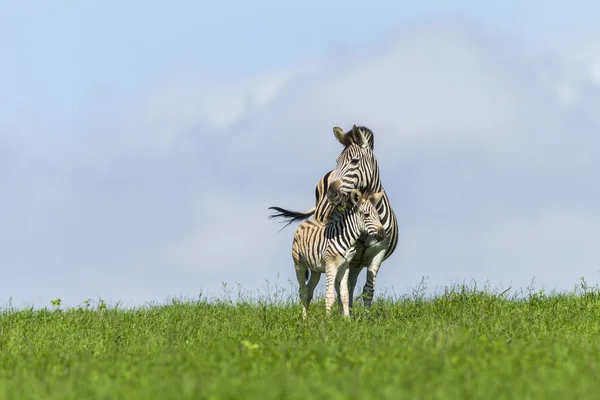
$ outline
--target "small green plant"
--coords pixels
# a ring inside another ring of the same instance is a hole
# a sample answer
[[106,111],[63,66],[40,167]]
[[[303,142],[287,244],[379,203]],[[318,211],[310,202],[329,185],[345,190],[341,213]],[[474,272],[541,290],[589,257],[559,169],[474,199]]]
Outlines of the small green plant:
[[258,350],[260,347],[260,345],[249,342],[251,341],[246,340],[242,340],[241,344],[245,347],[244,348],[250,351]]

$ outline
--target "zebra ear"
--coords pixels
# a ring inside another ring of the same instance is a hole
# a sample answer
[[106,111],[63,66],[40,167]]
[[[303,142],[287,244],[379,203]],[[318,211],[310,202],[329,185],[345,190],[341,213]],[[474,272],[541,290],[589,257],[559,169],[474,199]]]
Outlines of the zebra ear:
[[375,205],[379,202],[383,195],[383,191],[382,191],[375,193],[370,196],[369,199],[372,203],[374,205]]
[[355,125],[353,125],[352,132],[353,137],[354,135],[355,143],[363,148],[368,148],[369,144],[366,136],[362,129],[359,128]]
[[355,205],[359,204],[362,199],[362,195],[360,191],[357,189],[353,189],[350,194],[350,200],[353,205]]
[[333,127],[333,132],[336,138],[342,145],[346,146],[350,143],[347,136],[343,130],[343,129],[337,126]]

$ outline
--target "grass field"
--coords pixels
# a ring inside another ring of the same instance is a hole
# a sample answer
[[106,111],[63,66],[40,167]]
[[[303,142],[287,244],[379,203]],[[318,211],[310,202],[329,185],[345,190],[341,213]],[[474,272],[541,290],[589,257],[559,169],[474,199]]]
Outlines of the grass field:
[[87,304],[75,309],[48,305],[48,309],[3,309],[0,315],[0,398],[5,399],[241,399],[471,399],[594,399],[600,397],[600,291],[584,288],[569,294],[551,295],[535,292],[517,299],[505,294],[458,287],[431,299],[415,296],[393,300],[383,297],[378,298],[369,314],[359,305],[351,322],[336,315],[325,319],[323,300],[311,304],[308,322],[300,319],[300,307],[295,296],[289,300],[242,300],[235,303],[222,299],[190,302],[173,301],[168,304],[129,310],[107,307],[103,304]]

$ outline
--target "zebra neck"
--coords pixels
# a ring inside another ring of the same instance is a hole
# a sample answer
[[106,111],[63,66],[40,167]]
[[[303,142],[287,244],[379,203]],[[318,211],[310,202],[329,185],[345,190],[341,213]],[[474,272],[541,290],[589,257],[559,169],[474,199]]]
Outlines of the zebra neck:
[[342,233],[350,246],[354,245],[359,238],[361,233],[357,226],[358,224],[357,219],[358,211],[358,207],[354,206],[349,210],[343,211],[335,210],[330,217],[326,229],[328,229],[330,234],[336,236]]
[[373,180],[367,191],[372,194],[383,190],[383,188],[380,180],[379,179]]
[[383,190],[383,188],[380,177],[378,166],[376,166],[374,171],[373,172],[373,176],[370,183],[369,188],[370,193],[376,193]]

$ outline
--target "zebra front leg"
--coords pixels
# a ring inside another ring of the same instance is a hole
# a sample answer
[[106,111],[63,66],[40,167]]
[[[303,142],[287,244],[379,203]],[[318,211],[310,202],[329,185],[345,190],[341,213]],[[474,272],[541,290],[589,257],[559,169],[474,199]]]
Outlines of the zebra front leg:
[[325,269],[326,279],[326,292],[325,301],[326,315],[330,315],[331,309],[335,300],[334,287],[338,269],[337,263],[331,261],[326,263]]
[[350,314],[349,313],[349,295],[348,290],[349,262],[344,262],[339,271],[337,275],[341,277],[340,287],[341,285],[341,291],[340,295],[342,304],[342,312],[344,317],[348,318]]
[[305,319],[307,318],[307,313],[309,305],[309,291],[305,279],[307,270],[306,266],[298,263],[295,267],[297,278],[299,285],[299,295],[302,305],[302,318]]
[[367,270],[367,275],[366,282],[363,288],[363,300],[364,304],[368,311],[370,311],[371,306],[374,293],[374,289],[376,281],[377,274],[383,260],[386,251],[386,247],[374,256]]

